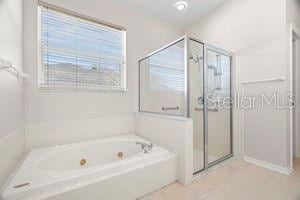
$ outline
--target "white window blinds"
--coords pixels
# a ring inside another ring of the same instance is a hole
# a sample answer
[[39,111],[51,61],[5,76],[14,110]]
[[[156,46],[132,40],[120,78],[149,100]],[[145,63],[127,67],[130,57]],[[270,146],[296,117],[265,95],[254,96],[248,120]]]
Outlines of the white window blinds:
[[39,5],[40,21],[40,62],[39,87],[45,89],[72,90],[118,91],[122,91],[126,90],[125,77],[125,31],[100,24],[78,16],[59,11]]
[[185,70],[184,59],[184,51],[183,47],[177,45],[181,45],[180,42],[176,44],[153,55],[149,59],[149,85],[151,90],[169,90],[180,91],[180,92],[184,91]]

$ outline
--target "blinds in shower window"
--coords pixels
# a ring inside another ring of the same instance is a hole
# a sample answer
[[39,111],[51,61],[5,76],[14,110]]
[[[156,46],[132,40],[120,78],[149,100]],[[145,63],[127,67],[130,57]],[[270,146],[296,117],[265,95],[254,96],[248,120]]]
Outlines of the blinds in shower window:
[[184,50],[183,46],[180,41],[179,43],[173,45],[153,55],[149,59],[149,88],[152,90],[160,90],[177,91],[181,92],[184,91],[185,70],[184,59]]
[[74,90],[116,91],[125,91],[125,31],[100,24],[80,17],[76,15],[68,14],[41,5],[39,6],[40,20],[40,62],[39,87],[45,89]]

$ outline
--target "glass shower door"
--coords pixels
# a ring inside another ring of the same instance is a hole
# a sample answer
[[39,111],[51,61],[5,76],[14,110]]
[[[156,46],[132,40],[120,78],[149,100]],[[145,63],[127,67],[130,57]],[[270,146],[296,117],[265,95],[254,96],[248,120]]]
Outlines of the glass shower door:
[[231,141],[231,114],[232,104],[230,99],[231,95],[231,61],[230,57],[219,52],[212,50],[208,49],[207,52],[207,103],[207,112],[207,153],[208,167],[219,161],[224,159],[232,154]]

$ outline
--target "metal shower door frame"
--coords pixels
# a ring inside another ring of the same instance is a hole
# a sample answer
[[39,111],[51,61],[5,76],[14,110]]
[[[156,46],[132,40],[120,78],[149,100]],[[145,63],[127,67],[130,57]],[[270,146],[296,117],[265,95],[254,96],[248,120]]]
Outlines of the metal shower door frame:
[[207,101],[208,87],[207,68],[208,70],[207,61],[207,51],[210,50],[228,57],[230,58],[230,97],[232,98],[233,91],[232,82],[232,54],[224,50],[214,46],[210,45],[203,41],[192,37],[184,36],[180,38],[151,53],[139,61],[138,72],[138,112],[159,114],[164,115],[178,116],[179,115],[153,112],[147,111],[143,111],[141,108],[141,103],[140,86],[141,82],[140,77],[141,69],[141,62],[150,57],[162,51],[179,42],[184,41],[184,53],[185,67],[184,65],[185,71],[185,88],[184,92],[185,102],[185,106],[186,106],[184,114],[179,116],[190,118],[190,108],[191,110],[190,101],[190,66],[189,62],[190,54],[190,40],[197,42],[203,45],[203,101],[204,109],[203,115],[204,133],[203,138],[204,136],[204,145],[203,143],[204,149],[204,168],[199,171],[193,173],[196,175],[221,162],[233,156],[233,106],[232,108],[233,103],[231,101],[230,118],[230,154],[227,155],[211,163],[208,163],[208,117],[207,119],[208,113],[208,103]]
[[[204,132],[203,136],[204,145],[203,143],[204,151],[204,167],[200,171],[194,172],[194,176],[221,162],[233,156],[233,121],[232,123],[233,117],[233,104],[231,101],[230,116],[230,154],[227,155],[211,163],[208,162],[208,136],[209,132],[208,127],[208,103],[207,99],[208,91],[208,74],[207,51],[213,51],[219,54],[230,57],[230,97],[232,98],[232,61],[232,54],[224,50],[204,42],[195,38],[190,37],[186,36],[186,41],[187,45],[185,45],[186,50],[190,56],[189,49],[189,41],[191,40],[199,43],[203,45],[203,98],[204,102],[203,103],[204,107],[203,111],[203,122],[204,126],[203,128]],[[190,111],[190,91],[187,87],[187,96],[186,100],[187,110]],[[187,56],[186,68],[187,74],[189,71],[189,56]],[[190,78],[188,75],[186,78],[187,86],[190,82]],[[186,117],[190,118],[190,112],[188,112]]]
[[[233,103],[231,100],[230,113],[230,152],[229,154],[210,163],[208,163],[208,117],[206,117],[204,118],[206,122],[205,122],[207,129],[206,127],[205,132],[206,142],[207,146],[205,150],[206,161],[205,163],[206,169],[207,169],[229,158],[233,156]],[[225,56],[229,57],[230,61],[230,82],[229,80],[230,86],[230,97],[233,101],[233,96],[232,77],[232,54],[224,50],[217,47],[211,45],[205,44],[205,57],[207,63],[207,50],[208,51],[212,51],[222,55]],[[206,62],[206,64],[204,68],[206,68],[206,74],[204,74],[204,76],[208,77],[207,72],[208,66]],[[206,91],[207,93],[208,85],[208,81],[207,79],[205,83],[206,85]],[[208,116],[208,105],[206,105],[206,116]]]

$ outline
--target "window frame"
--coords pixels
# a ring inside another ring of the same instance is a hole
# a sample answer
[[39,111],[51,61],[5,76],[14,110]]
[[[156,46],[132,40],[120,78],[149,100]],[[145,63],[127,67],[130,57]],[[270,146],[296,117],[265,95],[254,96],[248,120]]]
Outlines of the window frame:
[[[60,92],[90,92],[119,93],[123,93],[127,92],[127,57],[126,50],[127,48],[126,43],[127,39],[126,34],[126,28],[124,27],[107,22],[79,13],[51,4],[42,1],[38,1],[37,8],[37,30],[38,36],[37,41],[38,47],[38,75],[37,80],[38,84],[37,84],[39,91]],[[122,49],[122,57],[121,78],[121,83],[119,88],[115,89],[108,89],[100,88],[96,89],[80,88],[57,87],[57,88],[53,87],[41,86],[44,85],[40,82],[43,80],[44,72],[43,70],[44,66],[42,57],[43,53],[42,42],[42,28],[41,30],[42,23],[41,16],[42,8],[50,9],[57,12],[87,21],[90,23],[94,23],[98,24],[107,28],[118,30],[122,32],[122,42],[123,40]]]

